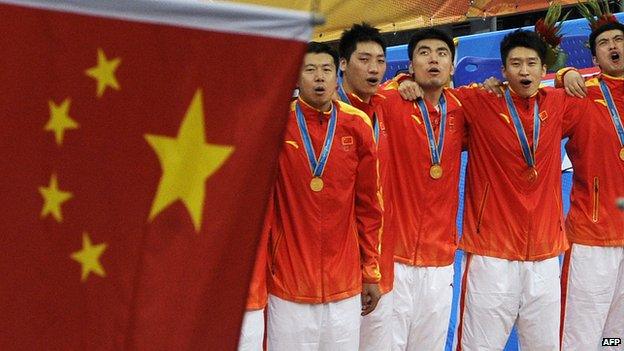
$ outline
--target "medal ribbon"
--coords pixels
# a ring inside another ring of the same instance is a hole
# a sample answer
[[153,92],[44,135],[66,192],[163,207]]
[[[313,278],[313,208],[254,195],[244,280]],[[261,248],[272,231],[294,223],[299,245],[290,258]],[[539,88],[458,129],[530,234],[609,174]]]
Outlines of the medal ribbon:
[[624,146],[624,128],[621,121],[620,117],[612,97],[610,90],[607,85],[603,80],[600,80],[600,88],[608,106],[609,112],[613,123],[619,138],[620,143],[623,148]]
[[332,110],[328,125],[326,134],[320,156],[317,160],[305,119],[300,107],[299,102],[296,102],[296,119],[299,131],[302,139],[313,177],[319,177],[323,174],[330,152],[335,133],[337,120],[336,115],[337,107],[332,105]]
[[541,123],[539,116],[539,108],[536,100],[534,104],[533,123],[533,149],[530,148],[525,131],[511,96],[510,90],[508,88],[505,92],[505,100],[515,128],[515,131],[522,149],[523,155],[526,162],[529,167],[535,167],[535,156],[538,146]]
[[[347,93],[345,91],[342,83],[342,79],[340,76],[338,79],[338,94],[340,98],[340,100],[348,104],[353,106],[349,98]],[[379,124],[378,119],[375,113],[372,114],[373,122],[374,138],[375,142],[377,142],[379,138]]]
[[417,104],[424,122],[427,136],[431,159],[433,165],[438,165],[440,164],[443,151],[444,142],[446,125],[447,113],[446,101],[443,93],[442,93],[439,100],[439,104],[441,113],[440,128],[438,137],[436,141],[434,132],[428,111],[426,104],[422,98],[417,99]]

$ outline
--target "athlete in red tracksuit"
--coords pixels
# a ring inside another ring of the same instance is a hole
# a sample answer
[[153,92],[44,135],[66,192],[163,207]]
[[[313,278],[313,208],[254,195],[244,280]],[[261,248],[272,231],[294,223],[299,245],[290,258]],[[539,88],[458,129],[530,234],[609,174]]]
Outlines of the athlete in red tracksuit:
[[392,309],[392,293],[394,271],[393,252],[393,233],[387,229],[392,215],[392,205],[390,189],[390,184],[395,179],[389,175],[389,168],[390,164],[387,135],[381,106],[385,99],[379,92],[379,86],[386,70],[385,50],[386,46],[379,30],[364,23],[354,25],[343,33],[339,44],[340,58],[340,69],[342,77],[338,90],[338,98],[364,112],[372,121],[379,162],[379,174],[384,207],[383,234],[381,238],[381,253],[379,262],[381,275],[379,286],[382,296],[374,312],[362,317],[362,322],[360,330],[360,351],[390,351],[392,343],[392,329],[391,325]]
[[[614,21],[593,29],[590,39],[590,48],[595,60],[602,70],[601,74],[584,82],[578,73],[567,73],[567,69],[560,71],[559,78],[565,75],[567,90],[577,90],[575,79],[580,82],[585,93],[584,119],[570,122],[566,135],[570,138],[566,146],[574,171],[570,210],[566,222],[568,237],[572,244],[564,259],[562,286],[562,350],[593,350],[602,348],[602,338],[622,338],[624,334],[624,212],[616,206],[617,198],[624,196],[624,135],[617,130],[624,132],[622,115],[624,108],[624,26]],[[611,111],[609,101],[613,102]]]
[[356,350],[359,342],[360,309],[367,313],[373,310],[379,298],[379,241],[382,221],[376,148],[370,119],[361,111],[341,102],[331,100],[336,84],[336,56],[326,44],[311,43],[306,54],[299,82],[300,98],[291,105],[291,113],[285,132],[285,145],[280,157],[269,236],[269,266],[268,347],[272,350]]

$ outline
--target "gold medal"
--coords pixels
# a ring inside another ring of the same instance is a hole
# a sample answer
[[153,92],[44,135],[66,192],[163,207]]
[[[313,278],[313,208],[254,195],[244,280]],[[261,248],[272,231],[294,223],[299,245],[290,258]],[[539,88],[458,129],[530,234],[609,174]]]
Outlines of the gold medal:
[[311,181],[310,182],[310,186],[311,190],[315,192],[319,192],[323,189],[324,185],[322,178],[318,177],[313,177]]
[[436,180],[441,178],[443,174],[443,169],[440,165],[436,164],[430,167],[430,175],[433,179],[437,179]]
[[528,169],[523,173],[526,180],[530,183],[532,183],[536,181],[538,177],[538,173],[536,168],[532,167]]
[[623,161],[624,161],[624,148],[623,146],[620,150],[619,154],[619,158]]

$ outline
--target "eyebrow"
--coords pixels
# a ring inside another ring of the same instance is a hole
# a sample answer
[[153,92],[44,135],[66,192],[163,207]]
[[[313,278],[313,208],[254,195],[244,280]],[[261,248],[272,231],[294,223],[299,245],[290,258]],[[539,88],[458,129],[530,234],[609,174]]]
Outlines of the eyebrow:
[[382,53],[375,55],[369,52],[357,52],[356,54],[359,56],[366,56],[373,57],[371,56],[380,57],[385,57],[385,54]]
[[612,37],[610,38],[603,38],[599,40],[598,41],[598,42],[602,42],[607,41],[611,39],[621,38],[624,37],[624,34],[617,34]]
[[[510,57],[509,60],[510,61],[521,61],[525,60],[525,58],[514,57]],[[536,60],[540,59],[537,57],[529,57],[527,58],[526,59],[527,61]]]
[[324,67],[333,67],[333,64],[329,63],[317,64],[316,64],[309,63],[304,65],[305,68],[311,67],[309,68]]

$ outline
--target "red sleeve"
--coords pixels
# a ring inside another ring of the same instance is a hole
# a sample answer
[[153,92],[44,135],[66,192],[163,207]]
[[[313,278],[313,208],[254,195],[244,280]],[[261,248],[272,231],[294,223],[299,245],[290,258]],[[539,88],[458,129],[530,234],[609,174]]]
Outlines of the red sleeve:
[[272,190],[270,195],[261,233],[257,248],[254,267],[250,284],[246,307],[247,310],[258,310],[263,308],[266,306],[268,297],[267,284],[268,254],[268,241],[274,210],[274,190]]
[[591,100],[588,98],[580,98],[567,95],[561,88],[564,110],[562,125],[562,138],[568,137],[573,134],[581,118],[588,118],[585,115],[590,107]]
[[[483,88],[477,87],[479,86],[475,84],[471,84],[473,85],[464,86],[457,88],[451,89],[451,93],[460,103],[462,107],[464,114],[464,118],[467,124],[470,124],[472,120],[472,113],[470,112],[482,111],[482,105],[487,97],[490,93],[486,92]],[[464,133],[465,140],[464,146],[468,145],[467,144],[467,135],[468,134]],[[482,94],[487,94],[483,96],[479,96]]]
[[360,251],[362,271],[362,279],[364,283],[378,283],[381,277],[378,260],[380,252],[379,248],[382,226],[382,203],[379,185],[379,166],[376,148],[373,138],[373,129],[362,121],[361,126],[361,141],[358,148],[359,165],[358,163],[355,187],[355,211]]
[[566,67],[558,70],[555,75],[555,81],[554,79],[555,84],[555,88],[562,88],[563,86],[563,79],[566,73],[573,70],[578,72],[577,68],[571,67]]

